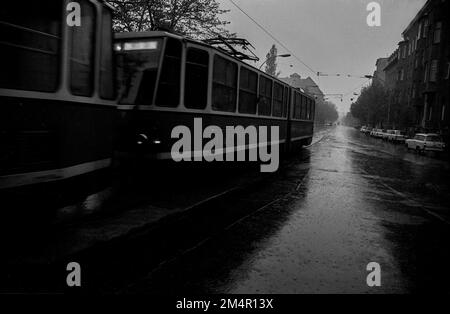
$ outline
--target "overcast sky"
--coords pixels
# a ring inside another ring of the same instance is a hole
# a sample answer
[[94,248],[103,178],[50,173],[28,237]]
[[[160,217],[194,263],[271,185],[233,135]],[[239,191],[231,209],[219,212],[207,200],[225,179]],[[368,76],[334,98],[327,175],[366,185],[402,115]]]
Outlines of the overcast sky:
[[[365,21],[369,13],[366,8],[370,0],[232,0],[263,26],[294,53],[314,70],[319,72],[359,75],[374,74],[376,58],[389,56],[396,48],[398,42],[402,39],[401,33],[427,0],[381,0],[377,1],[381,6],[381,27],[369,27]],[[222,9],[231,9],[229,13],[223,15],[222,18],[231,22],[228,28],[239,36],[248,39],[256,48],[257,55],[264,61],[266,53],[275,42],[227,0],[218,0]],[[324,92],[329,94],[349,92],[368,80],[354,78],[320,77],[312,76]],[[309,70],[294,58],[278,58],[279,68],[282,72],[281,77],[288,76],[296,71],[303,77],[314,75]],[[337,99],[333,100],[340,112],[348,112],[351,94],[342,101]],[[280,54],[287,52],[277,44]]]

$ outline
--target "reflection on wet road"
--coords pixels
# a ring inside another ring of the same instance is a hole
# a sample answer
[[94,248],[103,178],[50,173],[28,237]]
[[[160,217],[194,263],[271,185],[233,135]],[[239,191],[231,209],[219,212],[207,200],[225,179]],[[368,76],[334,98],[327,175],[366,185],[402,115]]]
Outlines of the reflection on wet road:
[[[165,262],[146,276],[125,288],[122,292],[162,293],[386,293],[449,291],[447,286],[450,276],[446,270],[450,256],[449,165],[440,160],[407,152],[405,148],[371,139],[350,128],[337,127],[317,133],[316,143],[307,149],[308,160],[287,166],[263,193],[270,193],[270,189],[281,189],[295,182],[294,191],[274,201],[203,242],[177,258]],[[366,264],[376,262],[381,265],[382,286],[371,288],[366,285]],[[262,197],[260,192],[247,198]],[[236,204],[245,200],[235,199]]]

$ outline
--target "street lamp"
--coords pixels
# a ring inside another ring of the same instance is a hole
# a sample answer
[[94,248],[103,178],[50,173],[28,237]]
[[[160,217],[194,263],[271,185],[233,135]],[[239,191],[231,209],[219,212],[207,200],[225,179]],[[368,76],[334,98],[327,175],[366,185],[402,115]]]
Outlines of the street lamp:
[[260,71],[261,69],[267,62],[268,61],[274,58],[280,57],[284,58],[289,57],[291,57],[291,54],[283,54],[279,55],[276,55],[269,58],[264,61],[259,68]]

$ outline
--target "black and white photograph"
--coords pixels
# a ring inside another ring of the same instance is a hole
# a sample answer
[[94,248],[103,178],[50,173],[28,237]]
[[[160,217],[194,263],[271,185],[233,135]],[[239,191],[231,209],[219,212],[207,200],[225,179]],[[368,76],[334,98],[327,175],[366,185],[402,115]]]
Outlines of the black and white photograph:
[[450,0],[71,0],[3,1],[0,6],[0,295],[146,295],[165,310],[211,312],[236,310],[269,312],[282,308],[290,298],[314,294],[353,294],[450,295],[450,64]]

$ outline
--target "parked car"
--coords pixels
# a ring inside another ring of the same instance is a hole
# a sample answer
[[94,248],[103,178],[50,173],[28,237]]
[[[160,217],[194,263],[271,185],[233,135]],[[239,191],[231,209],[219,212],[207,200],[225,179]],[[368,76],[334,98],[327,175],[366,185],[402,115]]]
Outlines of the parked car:
[[390,130],[388,131],[387,140],[392,142],[399,143],[405,142],[406,138],[406,136],[399,130]]
[[387,141],[389,137],[389,134],[390,136],[393,132],[393,130],[383,130],[382,134],[381,132],[381,137],[382,139]]
[[384,129],[380,129],[377,134],[377,138],[383,139],[387,131]]
[[361,133],[366,134],[370,132],[371,128],[364,126],[362,126],[360,130]]
[[381,129],[373,129],[370,134],[372,136],[376,138],[382,138],[383,131],[384,133],[385,131]]
[[416,134],[414,138],[406,140],[406,145],[408,149],[414,149],[418,152],[423,152],[430,151],[441,152],[445,150],[445,145],[441,138],[438,134]]
[[375,135],[378,131],[378,129],[374,128],[373,128],[370,133],[370,136],[375,137]]

